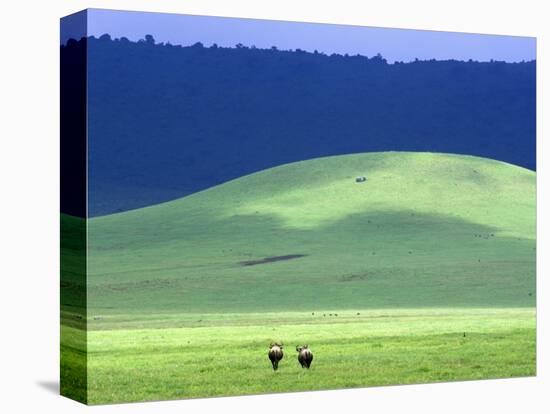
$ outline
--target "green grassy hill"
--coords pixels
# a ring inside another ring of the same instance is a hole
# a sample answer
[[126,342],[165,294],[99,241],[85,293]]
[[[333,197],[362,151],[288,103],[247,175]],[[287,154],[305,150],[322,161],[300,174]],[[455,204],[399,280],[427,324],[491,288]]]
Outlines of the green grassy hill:
[[[536,175],[532,171],[501,162],[474,157],[443,154],[388,152],[328,157],[284,165],[247,176],[175,201],[133,211],[91,219],[89,223],[88,302],[91,315],[111,315],[186,313],[309,311],[340,309],[366,309],[442,307],[532,307],[535,300],[535,263]],[[355,183],[355,176],[367,176],[367,182]]]
[[[316,159],[282,166],[250,175],[176,201],[124,213],[91,219],[88,223],[87,296],[82,298],[85,221],[62,217],[63,243],[61,386],[63,394],[93,403],[135,401],[456,380],[526,376],[536,373],[535,264],[535,173],[515,166],[482,158],[426,153],[371,153]],[[288,346],[278,372],[273,371],[267,357],[267,345],[276,339]],[[311,345],[315,356],[311,370],[300,369],[292,345],[304,343]],[[367,176],[366,182],[355,183],[356,176]],[[82,311],[83,300],[87,300],[87,314]]]

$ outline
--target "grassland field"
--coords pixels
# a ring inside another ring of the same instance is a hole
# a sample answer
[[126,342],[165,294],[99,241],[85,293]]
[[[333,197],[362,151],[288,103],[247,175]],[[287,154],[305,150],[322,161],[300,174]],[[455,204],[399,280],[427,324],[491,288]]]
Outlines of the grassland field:
[[[76,240],[82,235],[82,222],[72,217],[62,216],[64,258],[62,264],[62,392],[93,404],[164,399],[535,375],[535,341],[536,173],[502,162],[473,157],[446,154],[389,152],[329,157],[285,165],[253,174],[178,200],[128,212],[90,219],[87,224],[87,294],[82,298],[82,247]],[[266,348],[271,341],[283,341],[286,354],[277,372],[272,371]],[[299,368],[294,345],[308,343],[315,356],[310,371]],[[88,371],[86,382],[78,378],[85,366]],[[366,176],[367,182],[355,183],[356,176]]]

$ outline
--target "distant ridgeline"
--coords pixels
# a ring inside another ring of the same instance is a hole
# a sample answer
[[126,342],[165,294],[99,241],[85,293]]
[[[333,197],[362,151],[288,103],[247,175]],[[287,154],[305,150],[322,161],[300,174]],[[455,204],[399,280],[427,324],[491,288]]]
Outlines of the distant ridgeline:
[[[475,155],[500,160],[536,170],[535,150],[535,62],[515,63],[493,62],[429,61],[389,64],[381,57],[347,56],[238,46],[234,48],[206,47],[199,43],[189,47],[158,44],[148,35],[145,41],[133,42],[104,35],[100,38],[88,37],[89,161],[89,216],[97,216],[155,204],[184,196],[244,175],[289,162],[331,155],[379,151],[426,151]],[[78,42],[72,40],[61,48],[62,59],[85,47],[86,38]]]

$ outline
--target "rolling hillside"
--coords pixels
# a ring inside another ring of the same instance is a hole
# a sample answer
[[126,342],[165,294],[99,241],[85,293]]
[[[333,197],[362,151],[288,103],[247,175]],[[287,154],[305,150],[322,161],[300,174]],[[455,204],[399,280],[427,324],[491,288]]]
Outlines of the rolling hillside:
[[[82,298],[84,221],[62,215],[64,260],[62,268],[61,386],[63,393],[91,404],[350,387],[526,376],[536,373],[535,260],[535,172],[508,164],[474,157],[424,153],[369,153],[315,159],[281,166],[241,178],[173,202],[88,220],[87,295]],[[266,355],[266,346],[274,340],[289,345],[279,370],[275,374]],[[309,343],[316,357],[311,370],[301,370],[293,352],[293,344]],[[83,314],[83,300],[87,300],[87,312]],[[368,178],[357,184],[357,176]]]
[[[284,165],[240,178],[175,201],[113,215],[94,218],[89,221],[88,304],[91,315],[124,315],[185,313],[314,311],[336,309],[370,309],[448,307],[533,307],[535,302],[535,262],[536,174],[529,170],[501,162],[474,157],[442,154],[386,152],[327,157]],[[368,179],[360,184],[355,181],[358,175]]]

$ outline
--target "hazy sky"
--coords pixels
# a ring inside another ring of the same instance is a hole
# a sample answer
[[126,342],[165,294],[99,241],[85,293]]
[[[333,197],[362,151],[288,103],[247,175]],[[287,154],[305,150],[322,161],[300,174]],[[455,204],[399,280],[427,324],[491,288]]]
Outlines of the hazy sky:
[[[381,53],[389,62],[431,59],[449,59],[486,61],[492,59],[512,62],[536,59],[536,40],[532,37],[490,35],[399,29],[293,22],[169,14],[88,9],[87,34],[97,36],[107,33],[116,38],[124,36],[132,40],[142,39],[147,34],[152,34],[157,42],[169,42],[173,44],[189,45],[200,41],[206,46],[216,43],[220,46],[232,47],[239,43],[247,46],[254,45],[259,48],[269,48],[276,45],[279,49],[301,49],[309,51],[318,50],[326,53],[355,54],[370,56]],[[64,44],[70,37],[80,37],[83,19],[74,16],[62,22],[61,40]]]

